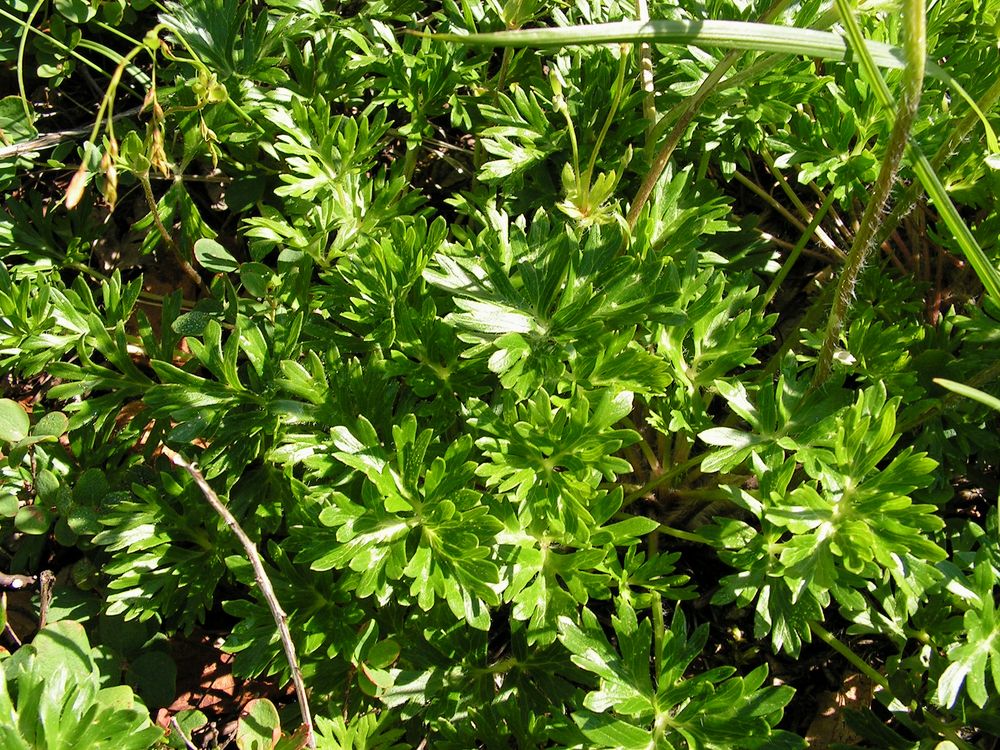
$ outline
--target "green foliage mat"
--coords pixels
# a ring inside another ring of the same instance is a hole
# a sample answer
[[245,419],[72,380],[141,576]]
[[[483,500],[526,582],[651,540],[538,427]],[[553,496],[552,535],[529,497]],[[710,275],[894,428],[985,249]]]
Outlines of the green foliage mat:
[[[876,695],[835,717],[858,747],[991,748],[1000,738],[1000,658],[997,398],[1000,394],[996,139],[996,0],[903,1],[903,12],[837,3],[849,42],[828,3],[635,2],[216,0],[127,3],[121,0],[0,1],[0,87],[15,93],[0,100],[0,369],[7,390],[0,402],[0,573],[8,590],[58,577],[24,625],[3,607],[3,747],[149,747],[200,730],[206,715],[187,711],[163,741],[143,712],[171,704],[176,670],[167,647],[206,627],[221,630],[237,676],[289,684],[293,674],[250,558],[193,478],[166,459],[172,450],[194,462],[258,549],[299,658],[321,748],[804,748],[821,690],[838,691],[848,673],[862,674]],[[240,748],[298,749],[309,741],[295,707],[259,700],[246,708],[232,740]],[[670,24],[607,27],[643,14]],[[922,84],[909,60],[935,60]],[[39,616],[51,624],[21,650]],[[881,185],[890,201],[864,210]],[[77,655],[59,668],[56,646]],[[837,746],[813,732],[813,747]]]

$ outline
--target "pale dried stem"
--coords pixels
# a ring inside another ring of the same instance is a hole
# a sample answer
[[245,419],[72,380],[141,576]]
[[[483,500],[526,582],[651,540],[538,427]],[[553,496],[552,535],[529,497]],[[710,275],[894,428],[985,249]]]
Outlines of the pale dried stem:
[[172,463],[188,472],[199,488],[208,503],[223,520],[241,543],[251,564],[258,587],[270,610],[277,627],[280,640],[289,665],[296,694],[298,700],[303,724],[306,728],[306,743],[309,748],[316,748],[316,742],[306,689],[287,622],[287,616],[281,607],[255,545],[242,528],[237,520],[223,503],[196,466],[167,446],[162,446],[162,452]]

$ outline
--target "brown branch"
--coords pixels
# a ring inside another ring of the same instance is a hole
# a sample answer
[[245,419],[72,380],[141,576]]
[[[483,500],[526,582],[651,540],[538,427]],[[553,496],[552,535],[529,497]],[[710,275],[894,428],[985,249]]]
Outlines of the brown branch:
[[242,545],[252,566],[257,584],[272,614],[291,672],[297,698],[299,702],[303,725],[306,729],[306,743],[309,748],[316,748],[316,741],[305,686],[287,623],[287,615],[281,608],[254,543],[247,535],[236,519],[208,483],[196,466],[167,446],[162,446],[162,452],[172,463],[188,472],[198,486],[206,500],[236,536]]
[[0,573],[0,590],[7,591],[16,591],[34,587],[37,583],[37,577],[25,575]]

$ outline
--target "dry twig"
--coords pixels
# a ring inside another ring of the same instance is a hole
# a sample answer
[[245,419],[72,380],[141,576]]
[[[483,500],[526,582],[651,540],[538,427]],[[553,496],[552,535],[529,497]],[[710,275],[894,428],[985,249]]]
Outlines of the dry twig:
[[255,579],[275,621],[286,658],[289,664],[302,718],[302,722],[306,729],[306,743],[309,748],[315,748],[316,744],[313,726],[304,683],[287,623],[287,616],[281,608],[254,543],[247,535],[233,515],[223,503],[196,466],[170,448],[163,446],[162,451],[175,465],[186,470],[193,479],[210,505],[223,519],[239,540],[242,545],[253,568]]

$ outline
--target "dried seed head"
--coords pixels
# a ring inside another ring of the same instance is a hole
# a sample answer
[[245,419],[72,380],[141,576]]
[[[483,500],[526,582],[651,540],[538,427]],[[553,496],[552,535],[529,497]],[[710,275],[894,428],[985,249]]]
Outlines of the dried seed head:
[[87,179],[88,171],[85,164],[81,164],[71,180],[66,193],[65,204],[68,209],[74,209],[81,201],[85,190]]
[[116,141],[112,139],[110,148],[103,156],[101,162],[101,168],[104,174],[104,179],[102,185],[102,193],[113,211],[117,198],[118,175],[116,166],[117,146]]
[[151,128],[150,135],[150,149],[149,156],[151,167],[155,168],[164,177],[170,177],[170,171],[168,162],[164,147],[164,142],[162,129],[158,125],[154,124]]

